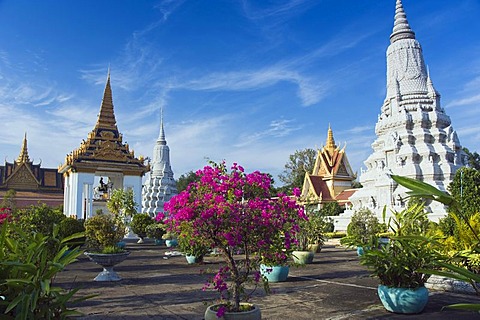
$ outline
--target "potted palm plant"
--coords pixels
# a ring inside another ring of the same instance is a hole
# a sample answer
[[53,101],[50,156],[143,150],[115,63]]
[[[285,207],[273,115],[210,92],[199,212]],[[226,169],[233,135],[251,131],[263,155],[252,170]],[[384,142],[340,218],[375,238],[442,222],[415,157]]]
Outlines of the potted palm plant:
[[[299,229],[298,221],[305,218],[302,208],[297,205],[295,200],[283,194],[274,199],[270,198],[269,190],[271,185],[271,179],[268,175],[257,172],[246,174],[241,166],[234,164],[229,172],[224,162],[218,164],[214,163],[197,172],[199,179],[191,184],[183,191],[164,205],[168,215],[166,222],[170,229],[179,234],[186,228],[192,231],[191,239],[202,241],[210,248],[216,248],[223,259],[223,264],[213,278],[204,287],[216,290],[220,293],[221,301],[207,308],[204,319],[227,318],[237,314],[247,315],[252,319],[261,319],[261,313],[258,307],[248,302],[252,289],[246,286],[251,283],[254,288],[262,279],[259,271],[261,256],[268,252],[272,253],[280,247],[272,245],[272,239],[278,239],[278,233],[282,234],[284,240],[283,247],[289,249],[293,244],[296,233]],[[299,196],[299,190],[295,190],[296,196]],[[238,254],[240,247],[242,253]]]
[[436,263],[442,256],[436,251],[434,238],[428,236],[429,222],[422,204],[416,204],[398,212],[393,212],[388,225],[393,234],[390,242],[380,246],[378,238],[373,238],[369,244],[364,249],[364,254],[360,256],[361,264],[367,266],[373,275],[379,279],[378,295],[385,308],[390,312],[412,314],[421,312],[428,301],[428,289],[424,286],[430,275],[423,270],[435,268]]
[[89,258],[89,259],[103,267],[103,271],[98,274],[94,281],[117,281],[122,280],[113,269],[113,267],[126,259],[129,253],[116,245],[125,236],[125,226],[121,220],[115,219],[111,216],[106,214],[102,214],[89,218],[85,223],[85,231],[87,250],[85,253]]
[[[457,224],[461,224],[460,228],[465,227],[464,231],[461,228],[458,232],[469,235],[473,243],[472,247],[464,252],[458,252],[456,255],[460,256],[464,262],[465,256],[471,257],[480,255],[480,231],[464,213],[460,204],[452,195],[440,190],[433,186],[421,181],[402,176],[392,175],[392,179],[400,185],[410,190],[406,193],[413,197],[433,200],[449,206],[450,213],[456,218]],[[465,283],[469,283],[478,294],[480,294],[480,275],[476,272],[461,264],[459,265],[455,259],[444,261],[440,259],[436,262],[437,268],[423,270],[427,273],[443,277],[454,279]],[[480,312],[480,303],[458,303],[460,304],[446,305],[447,308],[468,310]]]

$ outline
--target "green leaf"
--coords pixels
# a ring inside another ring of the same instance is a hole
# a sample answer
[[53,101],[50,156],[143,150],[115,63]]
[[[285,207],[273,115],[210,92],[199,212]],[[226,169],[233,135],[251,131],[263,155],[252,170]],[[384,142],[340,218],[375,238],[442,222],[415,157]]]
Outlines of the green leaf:
[[445,308],[456,309],[474,311],[480,311],[480,304],[468,304],[464,303],[462,304],[454,304],[446,306]]
[[447,205],[449,205],[456,201],[447,193],[442,191],[431,185],[422,181],[416,180],[411,178],[394,175],[391,175],[392,179],[401,185],[408,189],[413,190],[408,194],[412,195],[429,198],[434,198],[434,199]]

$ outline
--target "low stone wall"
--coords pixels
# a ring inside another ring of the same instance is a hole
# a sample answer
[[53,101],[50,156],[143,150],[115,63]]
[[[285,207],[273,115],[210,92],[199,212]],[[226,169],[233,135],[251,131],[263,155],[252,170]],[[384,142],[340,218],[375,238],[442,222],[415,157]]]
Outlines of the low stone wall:
[[427,282],[425,286],[431,290],[440,291],[444,291],[457,293],[468,294],[476,294],[476,293],[471,284],[461,281],[445,277],[434,275],[432,275]]

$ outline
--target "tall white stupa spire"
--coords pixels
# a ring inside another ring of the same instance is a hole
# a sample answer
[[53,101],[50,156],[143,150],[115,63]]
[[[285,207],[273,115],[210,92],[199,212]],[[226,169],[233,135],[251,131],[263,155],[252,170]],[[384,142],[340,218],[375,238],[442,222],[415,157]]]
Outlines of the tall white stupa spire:
[[170,163],[169,148],[165,136],[163,117],[163,108],[161,108],[160,125],[159,135],[153,150],[152,162],[150,164],[150,174],[147,178],[143,187],[142,194],[142,213],[148,213],[152,216],[156,216],[157,212],[163,212],[163,206],[165,202],[169,201],[172,197],[178,193],[174,176]]
[[390,42],[393,43],[398,40],[403,39],[415,39],[415,34],[410,27],[404,10],[403,5],[401,0],[396,0],[396,8],[394,21],[394,25],[392,33],[390,36]]
[[[406,190],[390,179],[389,174],[395,174],[421,180],[435,186],[444,191],[452,180],[457,169],[464,165],[465,157],[456,133],[451,124],[451,120],[440,104],[440,95],[434,86],[425,64],[422,49],[409,23],[401,0],[396,0],[394,23],[386,56],[387,63],[386,94],[375,128],[376,138],[372,145],[373,152],[364,163],[367,169],[361,173],[360,181],[363,187],[350,198],[355,210],[366,207],[376,212],[380,217],[384,206],[398,210],[406,205]],[[432,212],[429,216],[436,221],[446,214],[445,208],[434,201],[426,208]]]

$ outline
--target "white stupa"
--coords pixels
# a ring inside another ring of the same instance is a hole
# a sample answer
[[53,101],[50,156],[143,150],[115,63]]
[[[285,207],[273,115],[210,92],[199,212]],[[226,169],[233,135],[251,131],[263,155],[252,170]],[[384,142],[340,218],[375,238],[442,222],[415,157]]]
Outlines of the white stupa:
[[158,212],[164,212],[163,204],[167,202],[174,196],[178,194],[173,172],[170,163],[169,148],[166,141],[163,123],[163,112],[162,112],[159,136],[154,147],[152,161],[150,165],[150,173],[145,182],[142,192],[142,213],[148,213],[153,217],[157,215]]
[[[457,135],[452,126],[450,118],[440,104],[440,94],[436,91],[424,62],[421,45],[415,38],[415,34],[410,27],[401,0],[397,0],[393,31],[390,37],[390,44],[387,50],[387,93],[375,128],[376,138],[372,145],[373,152],[364,163],[367,170],[362,170],[360,180],[363,187],[350,198],[354,211],[366,206],[380,216],[385,205],[389,208],[401,209],[406,203],[406,190],[389,178],[389,174],[405,176],[426,182],[444,191],[452,180],[457,169],[464,165],[465,157]],[[444,206],[432,201],[427,208],[431,213],[430,218],[435,221],[446,214]]]

